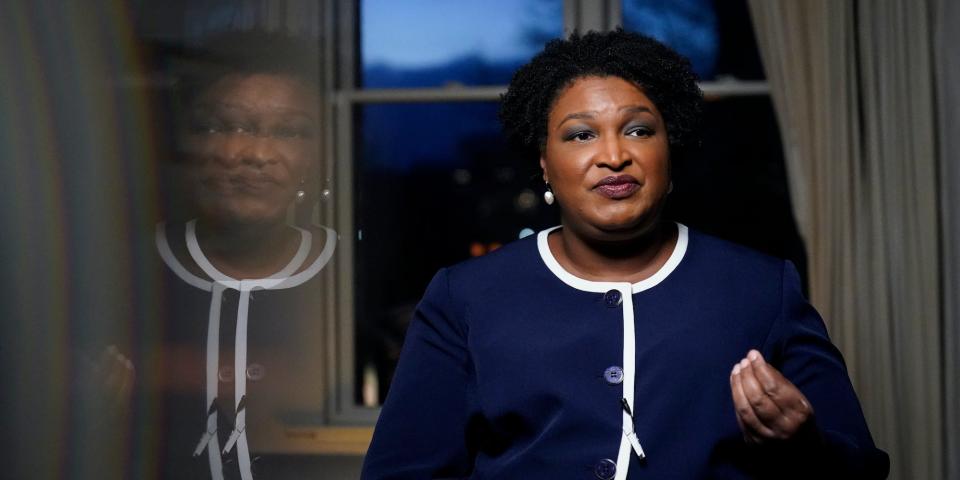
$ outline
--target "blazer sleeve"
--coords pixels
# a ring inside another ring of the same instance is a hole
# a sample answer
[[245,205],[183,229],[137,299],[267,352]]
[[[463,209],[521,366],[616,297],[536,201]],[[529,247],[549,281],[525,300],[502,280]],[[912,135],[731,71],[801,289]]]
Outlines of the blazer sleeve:
[[457,305],[451,298],[448,270],[438,272],[430,283],[423,298],[417,307],[407,332],[396,372],[376,426],[371,445],[365,457],[361,478],[365,480],[398,479],[457,478],[468,477],[473,468],[473,454],[467,444],[467,425],[471,416],[474,379],[474,372],[467,344],[467,330],[462,313],[462,306]]
[[796,467],[795,473],[816,474],[816,478],[853,478],[872,479],[886,478],[889,470],[889,460],[887,454],[876,447],[867,426],[858,400],[848,375],[841,353],[831,342],[822,318],[803,296],[799,275],[792,263],[785,261],[783,265],[781,310],[779,318],[772,328],[764,349],[772,358],[772,363],[805,394],[814,409],[813,423],[799,434],[797,440],[774,448],[773,456],[783,469],[784,461]]

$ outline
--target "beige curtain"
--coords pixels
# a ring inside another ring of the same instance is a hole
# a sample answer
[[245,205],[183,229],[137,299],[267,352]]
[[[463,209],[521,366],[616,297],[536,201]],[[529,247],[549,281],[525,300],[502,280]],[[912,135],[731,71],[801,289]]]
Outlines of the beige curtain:
[[938,88],[940,158],[942,238],[944,295],[944,326],[946,442],[947,462],[947,479],[960,480],[960,293],[960,207],[960,103],[960,38],[960,4],[954,0],[938,0],[935,13],[935,42]]
[[808,252],[811,300],[825,318],[835,343],[843,352],[876,442],[891,455],[891,479],[943,479],[943,386],[939,235],[937,174],[931,13],[929,0],[750,0],[749,4],[783,136],[792,198]]

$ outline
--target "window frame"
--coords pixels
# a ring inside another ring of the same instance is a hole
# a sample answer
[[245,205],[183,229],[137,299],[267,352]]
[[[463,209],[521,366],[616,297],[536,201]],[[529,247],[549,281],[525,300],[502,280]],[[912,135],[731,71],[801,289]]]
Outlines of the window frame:
[[[322,206],[322,214],[340,234],[334,284],[329,286],[328,298],[336,299],[327,311],[326,371],[328,400],[325,405],[328,424],[333,427],[360,426],[372,427],[379,415],[380,407],[367,407],[354,403],[355,356],[354,261],[354,155],[354,113],[358,106],[373,104],[447,102],[495,102],[506,89],[506,85],[482,86],[457,85],[421,88],[363,88],[357,86],[356,78],[359,43],[359,0],[325,0],[323,8],[324,27],[324,68],[328,102],[324,132],[326,158],[334,160],[327,163],[328,178],[334,178],[333,203]],[[564,36],[573,31],[611,30],[622,23],[622,0],[563,0]],[[726,80],[701,82],[700,86],[708,99],[712,97],[770,95],[767,81]]]

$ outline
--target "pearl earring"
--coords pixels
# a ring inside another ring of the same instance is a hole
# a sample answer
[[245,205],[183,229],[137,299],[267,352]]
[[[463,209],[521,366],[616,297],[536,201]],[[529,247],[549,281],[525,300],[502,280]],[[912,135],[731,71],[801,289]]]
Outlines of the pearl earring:
[[672,179],[669,183],[668,188],[668,194],[672,193],[674,189],[674,185],[672,181]]
[[319,200],[325,202],[331,200],[332,196],[332,190],[330,186],[332,184],[331,180],[328,176],[323,183],[323,187],[319,194]]
[[544,200],[547,205],[551,205],[555,202],[555,197],[553,193],[550,188],[549,184],[547,182],[546,186],[546,190],[543,195]]
[[305,183],[305,179],[301,179],[299,186],[300,188],[296,191],[295,198],[296,203],[301,204],[305,201],[306,195],[304,188]]

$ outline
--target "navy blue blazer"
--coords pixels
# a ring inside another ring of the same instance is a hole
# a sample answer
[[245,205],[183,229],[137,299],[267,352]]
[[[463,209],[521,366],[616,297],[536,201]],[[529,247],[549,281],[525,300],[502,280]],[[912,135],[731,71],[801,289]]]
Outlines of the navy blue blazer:
[[[887,456],[874,445],[839,351],[832,345],[820,316],[802,296],[799,277],[793,264],[681,227],[676,248],[664,267],[651,278],[637,284],[585,281],[563,270],[546,245],[547,231],[510,244],[494,252],[440,271],[430,283],[408,330],[400,362],[364,463],[362,479],[490,478],[499,479],[604,479],[785,478],[885,478],[889,467]],[[732,368],[752,347],[758,350],[808,397],[816,414],[811,428],[784,444],[754,446],[744,443],[731,400],[729,377]],[[637,449],[628,437],[635,430]]]

